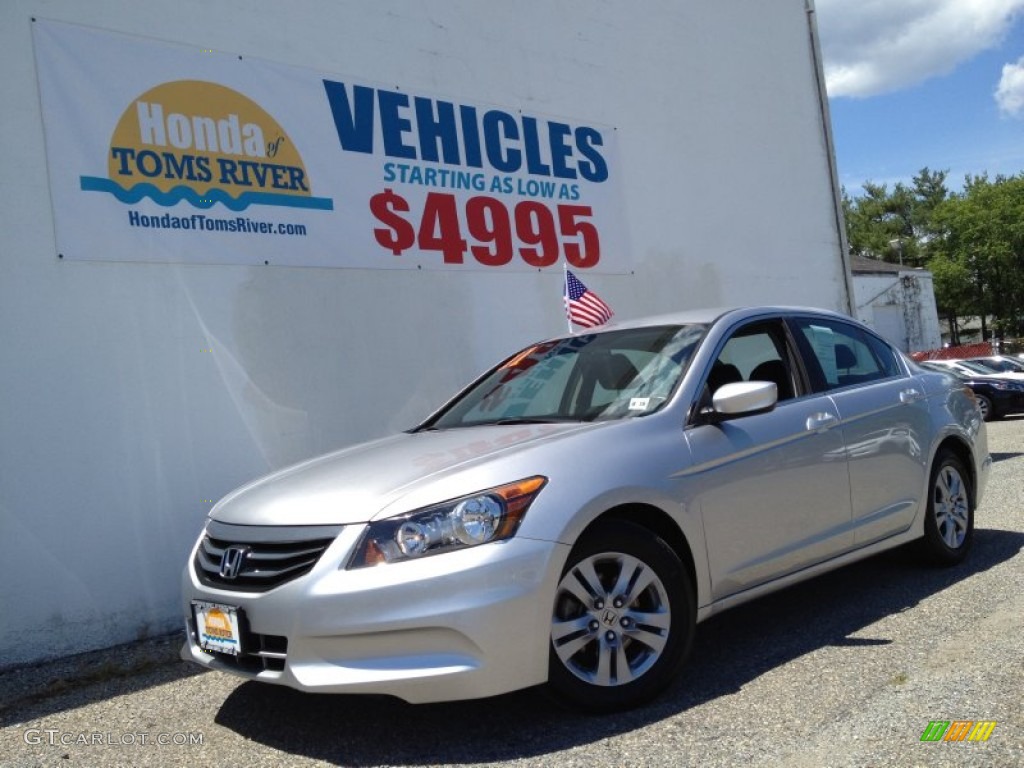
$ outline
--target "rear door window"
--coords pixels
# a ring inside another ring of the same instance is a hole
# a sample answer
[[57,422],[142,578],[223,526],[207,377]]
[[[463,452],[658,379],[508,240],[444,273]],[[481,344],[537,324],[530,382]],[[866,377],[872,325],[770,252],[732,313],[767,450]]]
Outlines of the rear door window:
[[797,318],[793,322],[797,329],[795,335],[807,365],[808,372],[814,391],[826,391],[899,376],[900,369],[894,353],[887,344],[856,327],[837,320],[816,318]]

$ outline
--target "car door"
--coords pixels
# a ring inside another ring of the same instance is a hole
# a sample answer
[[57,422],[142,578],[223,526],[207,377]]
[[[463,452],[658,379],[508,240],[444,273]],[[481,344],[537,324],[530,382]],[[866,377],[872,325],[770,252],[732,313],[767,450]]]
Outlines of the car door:
[[837,408],[829,396],[811,391],[787,330],[781,321],[751,323],[736,329],[721,346],[714,363],[706,372],[705,405],[710,404],[711,389],[730,380],[771,380],[779,387],[780,399],[770,412],[746,415],[715,424],[695,415],[685,433],[694,463],[683,479],[692,503],[699,507],[704,525],[713,599],[717,600],[830,558],[852,547],[849,481]]
[[856,326],[835,319],[793,318],[794,336],[810,361],[808,368],[813,389],[830,394],[839,413],[849,464],[852,511],[856,545],[865,545],[902,531],[911,526],[926,480],[928,458],[922,449],[930,425],[922,384],[904,370],[892,348],[884,341]]

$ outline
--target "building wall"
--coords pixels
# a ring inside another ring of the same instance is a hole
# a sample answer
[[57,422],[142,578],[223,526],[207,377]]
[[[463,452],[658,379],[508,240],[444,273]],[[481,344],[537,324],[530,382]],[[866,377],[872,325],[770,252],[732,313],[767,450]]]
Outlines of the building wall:
[[768,302],[846,308],[848,299],[819,77],[804,0],[674,2],[524,2],[299,0],[286,4],[240,0],[125,3],[118,0],[7,0],[0,5],[0,126],[9,146],[0,159],[0,514],[0,667],[108,645],[176,627],[179,570],[212,502],[245,480],[308,456],[411,426],[455,389],[516,346],[563,331],[560,270],[508,274],[68,261],[57,256],[31,32],[33,15],[408,87],[616,126],[621,157],[623,197],[634,271],[586,279],[622,319],[688,307]]
[[876,274],[854,273],[853,278],[853,294],[857,318],[897,345],[902,351],[910,353],[941,348],[941,337],[931,273],[920,270],[906,270],[898,273]]

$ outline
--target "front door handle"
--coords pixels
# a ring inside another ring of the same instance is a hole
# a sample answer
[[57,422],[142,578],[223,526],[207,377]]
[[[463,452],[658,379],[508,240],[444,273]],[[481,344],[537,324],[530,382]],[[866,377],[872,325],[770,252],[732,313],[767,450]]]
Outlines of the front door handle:
[[833,414],[826,412],[820,412],[809,416],[806,421],[806,431],[822,432],[828,429],[836,423],[837,419]]

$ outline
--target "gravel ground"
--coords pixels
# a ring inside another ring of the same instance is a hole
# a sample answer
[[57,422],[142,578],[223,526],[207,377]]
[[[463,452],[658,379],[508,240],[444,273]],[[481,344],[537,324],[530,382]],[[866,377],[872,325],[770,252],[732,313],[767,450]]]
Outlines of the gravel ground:
[[[990,424],[989,434],[995,465],[987,494],[977,514],[975,549],[967,563],[952,570],[931,570],[915,564],[905,551],[892,552],[736,609],[701,625],[688,668],[665,696],[643,710],[615,716],[585,717],[558,706],[536,689],[477,702],[416,706],[382,698],[314,696],[198,670],[175,660],[180,637],[163,638],[0,675],[0,766],[179,766],[408,765],[610,766],[784,766],[791,768],[830,766],[1024,766],[1024,635],[1024,417]],[[988,742],[920,742],[921,734],[931,720],[996,721]]]

